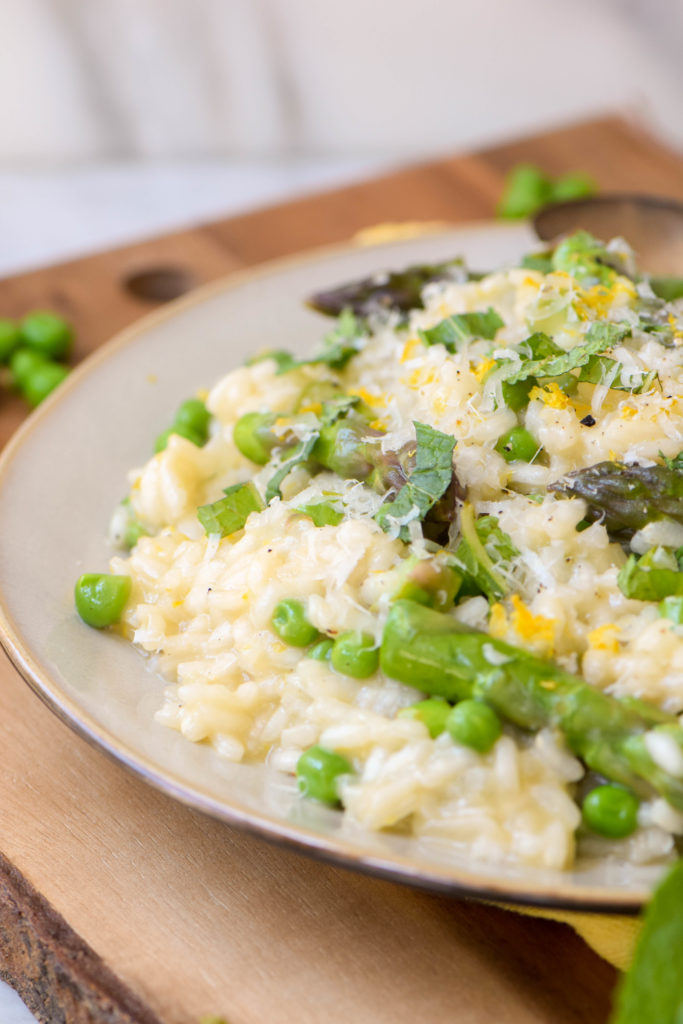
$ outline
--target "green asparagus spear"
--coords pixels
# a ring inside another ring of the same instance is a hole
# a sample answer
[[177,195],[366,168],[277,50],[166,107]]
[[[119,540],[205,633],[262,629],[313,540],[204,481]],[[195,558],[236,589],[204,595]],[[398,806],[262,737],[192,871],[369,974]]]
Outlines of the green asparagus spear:
[[674,716],[665,716],[661,724],[653,724],[653,717],[634,702],[622,702],[598,690],[554,664],[482,632],[472,631],[451,617],[406,599],[393,604],[384,629],[380,654],[381,669],[388,676],[431,695],[454,701],[475,697],[488,703],[502,718],[532,732],[549,725],[562,731],[570,749],[591,769],[647,798],[656,792],[683,811],[683,777],[666,770],[650,756],[646,736],[661,735],[660,743],[674,744],[683,759],[683,732]]
[[586,518],[591,521],[603,521],[611,536],[618,539],[627,539],[647,524],[655,520],[668,519],[683,524],[683,473],[668,465],[641,466],[612,462],[603,462],[593,466],[573,472],[549,486],[549,490],[564,496],[584,498],[588,506]]
[[404,313],[423,306],[421,295],[424,288],[430,283],[451,279],[466,279],[462,259],[457,258],[441,263],[410,266],[401,271],[392,271],[378,274],[331,289],[317,292],[308,299],[307,304],[312,308],[326,315],[337,316],[345,309],[351,310],[356,316],[367,317],[382,311],[396,311]]

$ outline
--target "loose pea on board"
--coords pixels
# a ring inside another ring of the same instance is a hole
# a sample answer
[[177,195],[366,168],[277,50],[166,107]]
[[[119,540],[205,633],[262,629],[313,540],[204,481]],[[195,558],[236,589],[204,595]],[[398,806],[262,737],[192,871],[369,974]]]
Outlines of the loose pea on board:
[[45,362],[45,358],[40,354],[25,346],[20,346],[13,351],[9,361],[9,367],[13,386],[19,390],[21,390],[31,374],[37,367],[42,366]]
[[21,343],[21,337],[18,326],[14,321],[6,318],[0,318],[0,363],[7,363],[10,357],[15,350]]
[[51,360],[45,360],[35,366],[31,372],[25,377],[21,390],[23,396],[32,408],[36,407],[60,384],[65,380],[69,373],[68,367]]
[[73,339],[73,329],[62,317],[49,311],[36,311],[29,314],[18,324],[9,319],[0,318],[0,363],[8,364],[12,386],[17,389],[33,409],[39,404],[67,377],[69,370],[63,363],[71,350]]
[[71,326],[59,315],[50,311],[35,311],[30,313],[21,321],[19,329],[21,340],[25,345],[49,359],[62,360],[69,356],[73,342],[73,332]]

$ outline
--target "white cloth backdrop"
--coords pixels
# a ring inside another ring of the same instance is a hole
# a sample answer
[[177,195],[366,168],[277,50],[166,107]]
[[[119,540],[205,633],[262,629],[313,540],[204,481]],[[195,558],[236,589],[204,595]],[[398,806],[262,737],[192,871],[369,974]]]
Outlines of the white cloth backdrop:
[[476,143],[621,104],[639,109],[661,130],[683,146],[680,100],[683,92],[683,0],[431,0],[105,0],[0,0],[0,160],[27,163],[131,157],[345,154],[418,155]]

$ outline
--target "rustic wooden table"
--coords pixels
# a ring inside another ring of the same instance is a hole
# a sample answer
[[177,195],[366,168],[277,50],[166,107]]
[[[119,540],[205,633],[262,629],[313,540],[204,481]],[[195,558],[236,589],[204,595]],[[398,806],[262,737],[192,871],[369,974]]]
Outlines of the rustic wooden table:
[[[41,1021],[91,1024],[195,1024],[203,1014],[219,1014],[232,1024],[320,1024],[324,1021],[388,1024],[431,1022],[538,1024],[605,1021],[616,973],[564,926],[476,904],[440,898],[321,864],[242,834],[188,810],[146,786],[75,735],[49,713],[5,661],[0,664],[2,783],[0,794],[0,969]],[[683,198],[683,160],[620,119],[602,119],[475,154],[408,169],[377,180],[1,281],[0,310],[11,317],[36,306],[57,308],[75,322],[78,360],[154,305],[140,293],[153,296],[217,278],[237,268],[291,252],[349,238],[360,229],[383,221],[428,220],[463,221],[491,217],[506,169],[525,159],[556,173],[580,168],[593,174],[604,189],[645,191]],[[0,439],[5,441],[27,413],[18,398],[2,396]]]

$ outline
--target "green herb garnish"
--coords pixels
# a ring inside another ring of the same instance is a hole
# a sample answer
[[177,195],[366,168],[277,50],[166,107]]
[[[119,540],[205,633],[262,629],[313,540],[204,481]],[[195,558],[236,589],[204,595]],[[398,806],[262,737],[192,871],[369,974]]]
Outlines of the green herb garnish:
[[546,204],[589,196],[597,193],[597,186],[593,178],[583,172],[571,172],[554,179],[536,166],[528,163],[521,163],[514,166],[507,174],[502,195],[497,207],[497,213],[499,217],[511,219],[530,217]]
[[263,504],[254,483],[249,481],[224,489],[225,497],[197,509],[197,517],[208,535],[217,534],[222,537],[227,536],[243,528],[250,513],[262,510]]
[[328,502],[320,501],[299,506],[296,511],[309,517],[313,522],[316,527],[322,527],[328,525],[338,525],[344,518],[344,514]]
[[617,583],[625,597],[646,601],[658,601],[669,596],[683,596],[683,573],[679,569],[677,558],[673,551],[661,546],[652,548],[639,558],[631,554],[619,572]]
[[504,326],[504,321],[493,308],[489,306],[486,310],[452,315],[439,322],[434,327],[418,331],[419,339],[426,345],[443,344],[449,352],[454,353],[462,343],[473,338],[482,338],[486,340],[493,340],[498,329]]
[[[456,438],[417,421],[414,424],[416,432],[416,445],[415,466],[407,481],[400,489],[395,499],[384,503],[374,517],[384,530],[389,530],[397,520],[403,520],[415,513],[412,518],[422,521],[447,490],[453,479],[452,456]],[[400,537],[405,540],[410,536],[407,525],[401,524]]]
[[[513,364],[502,375],[510,385],[530,378],[553,378],[585,365],[589,362],[592,356],[602,353],[615,345],[631,332],[631,325],[596,322],[592,323],[586,333],[584,342],[561,354],[553,354],[540,358],[534,358],[523,361],[521,365]],[[542,334],[537,334],[526,340],[527,345],[535,338],[548,338]]]

